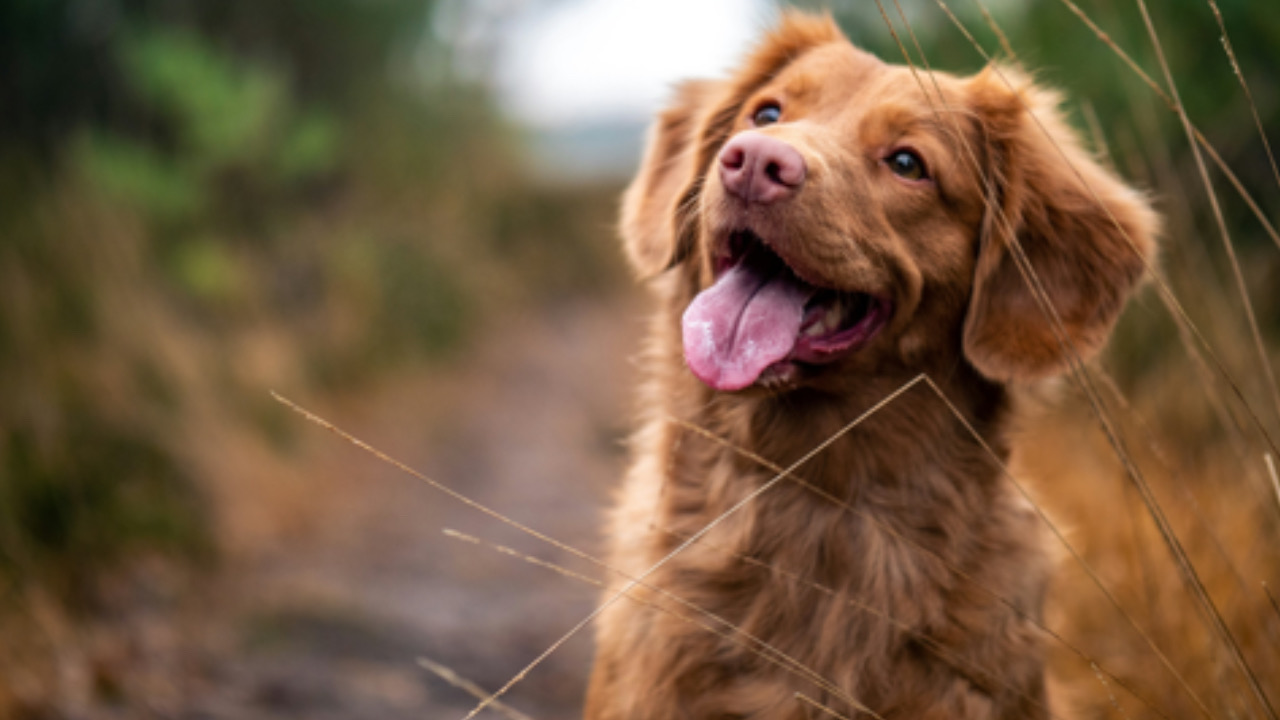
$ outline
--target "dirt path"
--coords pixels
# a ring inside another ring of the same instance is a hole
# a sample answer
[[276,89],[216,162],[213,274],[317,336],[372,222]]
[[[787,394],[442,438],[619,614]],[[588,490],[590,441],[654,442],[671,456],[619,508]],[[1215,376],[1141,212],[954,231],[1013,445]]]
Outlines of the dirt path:
[[[415,659],[427,656],[491,691],[499,687],[593,609],[597,588],[443,531],[452,530],[599,578],[600,570],[486,516],[318,430],[307,428],[307,490],[288,512],[300,529],[288,538],[252,553],[235,584],[239,600],[235,631],[194,700],[190,717],[462,718],[475,702],[418,667]],[[384,451],[483,504],[579,549],[596,552],[601,510],[620,472],[634,367],[630,360],[643,321],[633,299],[573,301],[513,320],[490,332],[459,369],[420,372],[324,412],[326,416]],[[540,720],[577,716],[592,650],[589,632],[576,637],[543,663],[507,696],[512,705]]]

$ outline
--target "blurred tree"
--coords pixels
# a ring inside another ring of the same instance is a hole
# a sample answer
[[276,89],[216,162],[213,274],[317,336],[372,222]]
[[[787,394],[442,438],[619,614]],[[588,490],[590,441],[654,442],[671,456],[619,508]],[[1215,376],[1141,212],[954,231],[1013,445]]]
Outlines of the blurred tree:
[[[407,360],[445,358],[462,344],[487,309],[509,305],[520,296],[601,282],[600,232],[614,189],[532,191],[522,173],[517,136],[494,111],[486,88],[439,71],[423,82],[422,61],[449,64],[451,38],[431,30],[436,3],[429,0],[16,0],[0,10],[0,195],[0,396],[0,570],[21,583],[46,583],[79,607],[101,574],[141,547],[190,553],[209,546],[210,508],[191,446],[217,423],[250,428],[266,445],[286,453],[292,441],[264,387],[352,388]],[[239,349],[265,333],[281,338],[276,362],[250,364]]]
[[[0,570],[13,580],[46,584],[74,606],[90,604],[97,576],[137,549],[207,549],[208,513],[183,445],[184,407],[214,391],[258,423],[260,403],[238,399],[259,393],[217,366],[236,363],[222,344],[260,317],[325,313],[325,295],[343,291],[342,279],[319,278],[320,293],[298,291],[297,227],[306,217],[335,199],[334,188],[366,185],[343,150],[368,144],[347,128],[367,126],[378,112],[411,117],[454,115],[450,104],[426,105],[387,70],[422,41],[433,3],[423,0],[285,2],[101,0],[20,0],[0,8],[0,186],[6,199],[0,218],[0,390],[7,398],[0,415]],[[363,312],[383,313],[379,333],[430,332],[456,342],[456,328],[411,329],[425,317],[418,291],[426,277],[427,298],[459,294],[418,243],[385,245],[373,230],[372,253],[402,259],[366,269],[381,274],[390,263],[405,277]],[[206,328],[178,342],[213,349],[204,379],[183,378],[166,337],[194,320]],[[320,244],[300,264],[320,269],[339,243]],[[496,124],[453,124],[491,135]],[[379,137],[383,143],[404,143],[407,132]],[[120,312],[130,305],[142,310],[129,319]],[[448,154],[434,158],[436,165],[456,162]]]

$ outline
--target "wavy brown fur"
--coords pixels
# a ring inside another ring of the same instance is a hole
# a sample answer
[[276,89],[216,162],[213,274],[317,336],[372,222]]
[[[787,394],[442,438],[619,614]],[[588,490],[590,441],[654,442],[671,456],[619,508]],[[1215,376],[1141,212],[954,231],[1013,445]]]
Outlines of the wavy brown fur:
[[[786,467],[919,374],[927,373],[1003,459],[1012,383],[1063,373],[1070,352],[1096,352],[1153,252],[1154,217],[1141,198],[1089,159],[1056,114],[1054,98],[1009,69],[968,78],[916,76],[851,47],[829,20],[791,13],[728,81],[687,84],[657,121],[641,171],[625,197],[622,235],[638,273],[650,277],[659,302],[645,358],[644,419],[633,445],[634,458],[610,525],[611,563],[636,578],[775,475],[740,449]],[[1037,519],[981,445],[937,397],[918,385],[797,469],[796,473],[726,518],[602,614],[586,713],[587,720],[796,720],[817,715],[810,700],[844,717],[872,714],[884,718],[1048,718],[1043,655],[1037,628],[1050,568]],[[801,369],[800,379],[784,389],[717,392],[697,381],[683,364],[679,319],[695,295],[712,281],[711,247],[734,221],[713,166],[719,147],[744,128],[761,98],[782,102],[786,121],[764,129],[803,153],[811,173],[796,201],[768,211],[769,242],[800,275],[825,286],[888,294],[894,299],[894,319],[870,344],[836,363]],[[886,175],[881,153],[904,138],[926,158],[935,185],[926,192]],[[1061,342],[1013,262],[1014,239],[1030,259],[1067,333]],[[687,428],[702,427],[736,449]]]

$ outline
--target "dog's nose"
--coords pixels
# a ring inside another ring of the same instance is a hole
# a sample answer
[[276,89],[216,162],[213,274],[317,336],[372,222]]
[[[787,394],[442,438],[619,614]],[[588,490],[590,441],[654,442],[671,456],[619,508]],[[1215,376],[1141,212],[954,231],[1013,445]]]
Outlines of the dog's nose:
[[746,131],[732,138],[722,149],[719,155],[719,170],[722,182],[728,192],[748,202],[766,204],[788,197],[803,184],[807,174],[807,167],[803,158],[795,148],[783,141],[754,131]]

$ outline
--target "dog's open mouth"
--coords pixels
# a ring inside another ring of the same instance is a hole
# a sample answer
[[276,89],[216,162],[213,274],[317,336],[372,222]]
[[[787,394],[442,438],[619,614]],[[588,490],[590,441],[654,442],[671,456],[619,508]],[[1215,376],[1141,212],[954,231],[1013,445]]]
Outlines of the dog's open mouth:
[[735,231],[730,237],[726,255],[718,260],[715,284],[698,294],[683,315],[683,339],[686,362],[697,377],[710,386],[720,390],[737,390],[750,386],[762,378],[789,374],[782,371],[797,364],[819,364],[831,361],[865,345],[888,321],[892,308],[888,301],[864,292],[846,292],[819,287],[800,279],[787,263],[751,231]]

